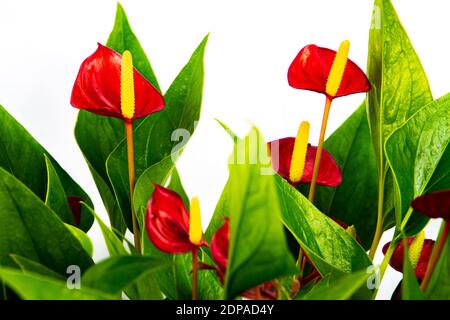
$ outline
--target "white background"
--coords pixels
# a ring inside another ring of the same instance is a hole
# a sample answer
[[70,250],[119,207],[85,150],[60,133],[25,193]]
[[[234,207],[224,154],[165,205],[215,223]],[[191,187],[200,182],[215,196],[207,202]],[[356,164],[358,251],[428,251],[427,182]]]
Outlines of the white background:
[[[311,121],[311,143],[317,143],[324,100],[323,95],[291,89],[287,84],[286,75],[289,64],[302,46],[312,43],[335,49],[343,39],[351,40],[350,56],[362,69],[366,68],[367,44],[373,2],[369,0],[271,1],[246,1],[176,0],[127,1],[122,2],[134,31],[150,59],[163,91],[165,91],[203,37],[211,31],[205,59],[206,71],[202,114],[200,124],[179,161],[179,170],[188,193],[200,197],[205,228],[227,178],[227,158],[231,145],[228,137],[213,119],[217,117],[243,136],[253,123],[260,128],[268,140],[294,135],[301,120]],[[104,44],[112,28],[117,4],[112,0],[48,1],[0,0],[0,103],[21,122],[93,198],[98,213],[107,221],[107,216],[87,167],[74,139],[73,130],[77,113],[69,104],[71,90],[80,62],[95,50],[97,41]],[[394,5],[423,63],[435,98],[445,94],[450,87],[449,78],[450,63],[447,31],[450,27],[448,1],[393,0]],[[363,94],[334,100],[327,134],[333,132],[355,109],[363,99]],[[402,276],[390,268],[381,288],[379,298],[388,298]],[[95,244],[95,260],[107,257],[106,247],[96,224],[89,233]],[[435,237],[438,225],[436,221],[426,229],[427,237]],[[384,236],[381,245],[390,240],[390,233]],[[375,261],[380,262],[383,256],[379,252]]]

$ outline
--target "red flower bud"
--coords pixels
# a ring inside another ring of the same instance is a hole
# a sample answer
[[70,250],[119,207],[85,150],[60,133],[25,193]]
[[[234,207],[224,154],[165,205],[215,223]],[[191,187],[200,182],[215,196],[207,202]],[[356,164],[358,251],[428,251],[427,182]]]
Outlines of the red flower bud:
[[[101,115],[125,119],[121,109],[121,76],[122,56],[118,53],[98,43],[98,49],[81,64],[71,95],[71,105],[76,108],[86,110]],[[135,104],[133,117],[126,120],[131,120],[139,118],[164,109],[164,101],[162,95],[133,67],[134,93]]]
[[81,219],[81,204],[82,198],[77,196],[69,196],[67,198],[75,223],[76,226],[79,226]]
[[197,249],[199,246],[206,245],[206,241],[202,240],[199,245],[192,244],[189,239],[189,214],[180,196],[175,192],[161,186],[155,184],[155,189],[147,205],[146,220],[146,228],[149,238],[156,248],[164,252],[173,254],[184,253]]

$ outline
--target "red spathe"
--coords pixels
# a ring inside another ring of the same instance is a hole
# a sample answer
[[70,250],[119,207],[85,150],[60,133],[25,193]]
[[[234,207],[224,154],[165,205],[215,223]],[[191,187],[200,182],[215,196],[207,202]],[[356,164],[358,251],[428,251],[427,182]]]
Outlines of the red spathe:
[[[71,100],[71,105],[76,108],[86,110],[101,115],[124,119],[121,110],[120,88],[121,78],[121,68],[122,56],[118,53],[98,43],[98,49],[83,62],[80,68],[72,91]],[[161,110],[164,108],[164,101],[162,95],[152,86],[150,82],[146,79],[134,68],[135,110],[133,118],[128,120],[140,118]]]
[[[326,86],[331,67],[336,55],[336,51],[311,44],[304,47],[295,58],[289,68],[288,73],[288,79],[289,85],[295,88],[300,89],[315,91],[326,95]],[[364,73],[355,63],[348,59],[340,86],[335,96],[330,98],[340,97],[356,93],[366,92],[370,90],[371,86],[369,81]]]
[[[146,220],[146,228],[149,238],[155,247],[164,252],[173,254],[184,253],[195,250],[199,247],[189,241],[189,214],[180,196],[173,191],[155,184],[155,189],[147,205]],[[199,245],[207,245],[203,240]]]
[[[304,169],[303,174],[300,181],[296,182],[291,181],[289,177],[293,150],[296,138],[288,137],[273,141],[268,143],[271,153],[272,166],[276,172],[294,186],[301,184],[307,184],[311,182],[313,173],[317,147],[308,145]],[[329,186],[338,186],[342,181],[342,174],[340,169],[336,162],[330,153],[323,149],[320,164],[317,183],[318,185]]]

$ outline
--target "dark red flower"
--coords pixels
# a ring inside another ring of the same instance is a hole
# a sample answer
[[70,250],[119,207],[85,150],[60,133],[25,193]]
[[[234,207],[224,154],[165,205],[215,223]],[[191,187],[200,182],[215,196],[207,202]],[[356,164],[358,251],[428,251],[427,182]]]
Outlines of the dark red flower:
[[[219,278],[222,283],[224,283],[224,277],[227,269],[227,265],[229,248],[229,219],[225,217],[225,222],[216,232],[211,239],[211,243],[210,247],[212,258],[216,264],[216,271]],[[277,298],[277,291],[276,287],[273,282],[267,282],[254,288],[248,290],[242,293],[241,292],[241,296],[249,299],[253,299],[274,300]]]
[[[272,164],[273,167],[276,172],[294,186],[301,184],[307,184],[311,182],[312,178],[317,147],[308,145],[305,164],[302,177],[300,181],[294,182],[290,180],[290,170],[293,150],[295,142],[295,137],[288,137],[277,140],[268,143],[271,154]],[[330,153],[323,149],[318,176],[318,185],[329,186],[338,186],[342,181],[342,174],[340,169],[336,162]],[[274,151],[278,148],[278,152]]]
[[[124,119],[121,109],[121,100],[120,93],[122,56],[118,53],[98,43],[98,49],[83,62],[80,68],[72,91],[71,100],[71,105],[76,108],[86,110],[101,115]],[[135,69],[133,69],[135,103],[134,114],[132,118],[125,118],[128,120],[136,119],[164,109],[164,101],[162,95]]]
[[146,222],[146,229],[151,242],[160,250],[164,252],[173,254],[184,253],[197,249],[199,246],[206,245],[206,241],[202,240],[199,245],[193,244],[189,239],[189,214],[181,198],[176,192],[155,184],[155,189],[147,205]]
[[450,189],[426,194],[418,197],[412,201],[411,205],[414,210],[418,211],[427,216],[431,218],[442,218],[447,221],[450,221]]
[[[426,270],[434,247],[435,241],[428,239],[424,239],[423,245],[417,264],[415,268],[415,273],[418,280],[421,281],[425,275]],[[403,241],[400,241],[395,248],[392,256],[390,262],[391,267],[400,272],[403,272],[404,254],[404,246]],[[415,237],[407,237],[406,240],[409,249]],[[384,255],[389,247],[391,242],[387,242],[384,246],[382,250]]]
[[212,257],[217,266],[218,270],[217,269],[218,275],[222,282],[225,272],[227,268],[227,264],[229,248],[229,219],[225,217],[225,222],[216,232],[213,236],[211,242],[210,248]]
[[75,223],[76,227],[77,226],[80,224],[81,218],[81,204],[82,198],[77,196],[69,196],[67,198]]
[[288,79],[289,85],[295,88],[315,91],[327,95],[330,99],[347,95],[369,91],[371,87],[369,81],[364,73],[355,63],[348,58],[344,71],[337,93],[333,97],[326,93],[326,87],[332,65],[336,56],[336,51],[314,45],[307,45],[297,55],[290,66],[288,72]]

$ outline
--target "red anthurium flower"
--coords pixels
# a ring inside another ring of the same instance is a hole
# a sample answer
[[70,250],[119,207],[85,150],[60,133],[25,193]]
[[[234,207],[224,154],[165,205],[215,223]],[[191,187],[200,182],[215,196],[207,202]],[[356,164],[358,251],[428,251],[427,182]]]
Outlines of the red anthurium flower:
[[82,198],[77,196],[69,196],[67,198],[75,223],[78,226],[80,224],[81,218],[81,204]]
[[[414,240],[422,236],[418,236],[405,238],[408,246],[410,258],[412,264],[415,269],[415,273],[418,280],[420,281],[424,278],[432,253],[434,247],[435,241],[428,239],[422,239],[422,244],[418,243],[414,243]],[[392,256],[390,262],[391,267],[400,272],[403,272],[404,254],[404,245],[403,241],[400,241],[395,248]],[[385,255],[391,242],[387,242],[384,246],[382,250]],[[416,245],[416,248],[413,247]]]
[[223,283],[223,277],[227,268],[227,264],[229,248],[229,219],[225,217],[225,222],[216,232],[213,236],[211,240],[210,248],[212,257],[217,266],[217,271],[218,275]]
[[363,71],[351,60],[347,59],[341,81],[337,85],[337,92],[330,91],[327,87],[331,73],[332,66],[337,56],[337,52],[333,50],[316,46],[311,44],[304,47],[295,58],[289,68],[288,73],[288,79],[289,85],[295,88],[314,91],[327,95],[330,99],[357,93],[369,91],[371,87],[369,81]]
[[436,266],[443,251],[445,245],[450,234],[450,189],[426,194],[418,197],[412,201],[411,205],[414,210],[418,211],[431,218],[443,218],[443,225],[436,245],[430,260],[421,285],[422,291],[426,290]]
[[[294,186],[301,184],[307,184],[311,182],[312,178],[317,148],[308,144],[307,147],[306,155],[303,172],[299,181],[292,181],[290,178],[291,165],[294,146],[296,138],[292,137],[289,137],[269,142],[269,146],[271,153],[272,164],[277,173]],[[323,153],[320,162],[317,184],[325,186],[338,186],[342,181],[342,174],[340,169],[336,162],[330,153],[323,149]],[[278,152],[273,152],[278,146]]]
[[98,49],[82,63],[72,91],[71,99],[71,103],[73,107],[86,110],[101,115],[119,118],[126,120],[133,120],[164,109],[164,101],[162,95],[133,67],[134,95],[135,105],[133,110],[126,112],[121,105],[121,76],[122,56],[118,53],[98,43]]
[[[212,257],[216,265],[216,271],[219,278],[222,283],[224,282],[224,277],[227,269],[227,265],[229,248],[229,219],[225,217],[225,222],[216,232],[213,236],[211,240],[211,244],[210,248]],[[273,282],[266,282],[266,283],[241,293],[241,296],[250,299],[272,300],[276,300],[277,296],[277,291],[276,287]]]
[[414,210],[418,211],[431,218],[442,218],[448,222],[450,219],[450,190],[443,190],[441,191],[435,192],[423,195],[418,197],[412,201],[411,205]]
[[147,205],[146,222],[146,229],[151,242],[161,251],[172,254],[183,253],[196,250],[200,246],[206,245],[206,242],[202,239],[193,243],[190,239],[190,216],[188,211],[184,205],[180,196],[175,192],[161,186],[155,184],[155,189]]

